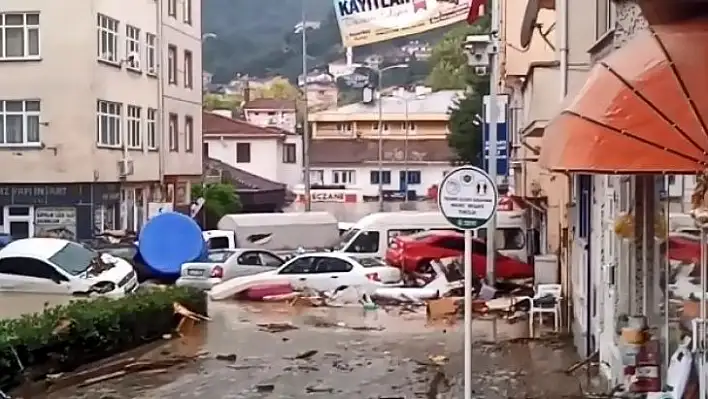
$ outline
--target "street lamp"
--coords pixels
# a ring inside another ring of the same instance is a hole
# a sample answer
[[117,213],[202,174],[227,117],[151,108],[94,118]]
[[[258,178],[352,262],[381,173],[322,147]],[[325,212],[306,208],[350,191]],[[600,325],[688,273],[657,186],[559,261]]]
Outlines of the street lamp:
[[301,0],[301,19],[302,27],[301,31],[302,73],[303,79],[302,94],[302,99],[303,103],[302,108],[303,130],[302,128],[303,151],[303,177],[305,200],[305,211],[309,213],[312,209],[311,201],[312,201],[311,195],[310,142],[308,103],[307,80],[308,75],[307,50],[308,46],[307,39],[306,14],[306,0]]
[[377,159],[378,167],[378,189],[379,211],[384,212],[383,191],[383,181],[382,177],[383,167],[383,100],[382,91],[383,87],[382,80],[383,72],[394,69],[400,69],[409,67],[408,63],[402,63],[400,64],[391,65],[384,68],[379,68],[367,67],[377,73],[378,77],[377,88],[379,96],[378,101],[378,161]]

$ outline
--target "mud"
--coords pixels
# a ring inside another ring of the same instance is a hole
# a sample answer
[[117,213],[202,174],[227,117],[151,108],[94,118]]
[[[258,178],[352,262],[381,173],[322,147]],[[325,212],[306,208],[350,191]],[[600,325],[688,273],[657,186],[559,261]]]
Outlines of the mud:
[[[201,331],[196,331],[185,339],[172,341],[170,348],[157,351],[163,354],[169,351],[194,352],[207,349],[209,356],[196,363],[174,368],[163,374],[133,375],[84,388],[70,388],[44,396],[51,399],[136,398],[197,398],[212,397],[253,399],[298,398],[441,398],[458,399],[463,397],[463,334],[461,325],[427,325],[422,313],[398,314],[397,310],[365,315],[360,308],[295,309],[282,306],[261,306],[230,303],[214,303],[211,309],[213,320]],[[578,380],[561,372],[576,360],[570,347],[560,340],[528,341],[524,340],[501,343],[484,343],[493,339],[490,321],[477,320],[472,327],[476,341],[473,352],[475,395],[480,398],[582,398]],[[527,336],[527,324],[522,321],[511,325],[500,319],[497,325],[497,339],[506,340]],[[288,322],[298,328],[276,333],[261,330],[258,323]]]

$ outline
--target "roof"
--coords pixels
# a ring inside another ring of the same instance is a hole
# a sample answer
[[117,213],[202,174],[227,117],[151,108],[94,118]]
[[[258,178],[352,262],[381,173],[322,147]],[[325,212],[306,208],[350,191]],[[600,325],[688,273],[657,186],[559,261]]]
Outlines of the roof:
[[223,216],[219,222],[219,227],[223,230],[222,225],[227,224],[230,228],[235,230],[236,227],[257,226],[261,227],[270,226],[299,225],[326,225],[337,226],[337,219],[331,214],[327,212],[288,212],[286,213],[263,213],[241,214],[227,215]]
[[[310,147],[311,164],[358,164],[368,162],[376,162],[378,158],[378,139],[337,140],[329,139],[311,140]],[[448,162],[455,158],[446,139],[429,139],[427,140],[408,140],[407,149],[408,154],[407,159],[409,163],[432,162]],[[403,140],[383,140],[383,161],[389,163],[396,163],[403,162],[406,158],[404,150],[406,146]]]
[[277,128],[263,127],[241,120],[231,118],[207,111],[203,111],[202,125],[204,138],[283,138],[288,132]]
[[244,105],[242,109],[249,110],[289,110],[296,111],[296,104],[295,100],[282,99],[266,98],[261,98],[257,99],[251,100]]
[[29,238],[10,242],[10,243],[0,250],[0,258],[24,256],[41,259],[48,259],[72,241],[54,238]]
[[224,176],[224,179],[235,185],[236,191],[243,190],[255,190],[268,191],[285,190],[286,185],[272,181],[262,177],[232,166],[224,162],[212,158],[208,158],[204,161],[205,165],[205,171],[210,170],[220,170]]
[[[416,116],[426,115],[428,119],[432,115],[438,115],[436,119],[445,120],[449,120],[449,110],[455,103],[459,99],[463,97],[465,91],[453,90],[444,90],[435,92],[419,97],[412,95],[407,101],[399,97],[383,97],[382,101],[382,111],[385,120],[404,120],[406,112],[406,102],[408,106],[408,113],[409,119],[416,119]],[[338,121],[343,115],[347,115],[351,121],[351,114],[366,115],[367,119],[374,120],[378,119],[378,103],[377,101],[367,104],[361,102],[311,114],[308,119],[311,121]]]

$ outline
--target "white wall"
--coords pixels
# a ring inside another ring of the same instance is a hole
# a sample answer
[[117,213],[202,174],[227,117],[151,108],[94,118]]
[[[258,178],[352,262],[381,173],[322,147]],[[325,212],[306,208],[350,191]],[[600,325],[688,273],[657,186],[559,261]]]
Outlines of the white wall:
[[[278,152],[280,156],[278,167],[278,181],[285,184],[291,188],[298,184],[301,184],[303,180],[303,159],[302,136],[296,135],[290,135],[286,137],[284,142],[278,142]],[[295,144],[296,148],[296,163],[284,163],[283,158],[284,144]]]
[[[378,196],[378,184],[372,184],[370,179],[372,171],[378,171],[377,164],[367,164],[365,165],[321,166],[316,165],[311,167],[313,174],[317,174],[319,170],[323,172],[324,184],[335,184],[333,180],[333,172],[343,170],[351,170],[355,172],[355,182],[352,184],[345,184],[346,188],[356,189],[360,191],[361,195],[368,196]],[[441,183],[444,173],[454,168],[445,162],[439,164],[409,164],[408,168],[408,172],[421,171],[421,183],[416,185],[408,184],[408,190],[415,190],[418,196],[426,195],[428,188],[433,185]],[[400,172],[404,170],[403,164],[385,164],[382,170],[391,172],[391,180],[390,184],[384,184],[382,189],[398,191],[400,186]]]
[[244,110],[245,119],[250,123],[264,127],[277,127],[285,130],[289,132],[295,132],[297,121],[295,110]]

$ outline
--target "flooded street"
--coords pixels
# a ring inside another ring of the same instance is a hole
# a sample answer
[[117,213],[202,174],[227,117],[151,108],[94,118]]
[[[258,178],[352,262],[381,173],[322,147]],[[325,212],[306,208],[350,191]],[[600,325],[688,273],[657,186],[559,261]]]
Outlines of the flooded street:
[[[245,304],[220,302],[211,305],[212,321],[206,325],[203,332],[184,339],[180,349],[188,351],[207,350],[210,355],[195,363],[174,367],[165,373],[128,376],[83,388],[71,388],[49,394],[48,399],[200,398],[211,397],[255,399],[266,398],[445,398],[462,398],[463,338],[461,322],[454,326],[426,326],[424,313],[400,314],[397,308],[365,316],[360,308],[295,308],[279,304]],[[475,321],[474,333],[477,340],[474,355],[476,394],[481,398],[581,398],[578,380],[561,372],[576,360],[565,345],[557,341],[538,341],[498,344],[482,343],[491,339],[491,321]],[[498,323],[498,340],[526,337],[526,323],[522,321],[511,325],[500,319]],[[264,331],[258,323],[290,322],[297,328],[281,332]],[[445,364],[438,368],[435,363]]]

